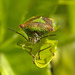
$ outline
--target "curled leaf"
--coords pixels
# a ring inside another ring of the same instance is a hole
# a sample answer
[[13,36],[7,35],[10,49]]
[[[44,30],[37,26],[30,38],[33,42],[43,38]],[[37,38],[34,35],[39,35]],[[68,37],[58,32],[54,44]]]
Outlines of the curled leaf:
[[[49,40],[47,44],[45,44],[40,48],[44,50],[40,52],[40,54],[37,53],[35,57],[35,60],[34,61],[35,61],[35,63],[38,67],[43,68],[43,67],[46,67],[49,64],[53,57],[53,58],[56,51],[56,48],[57,48],[57,41],[51,40],[50,41]],[[52,46],[50,47],[50,45]],[[40,56],[40,58],[39,57]],[[52,44],[52,45],[51,44]]]

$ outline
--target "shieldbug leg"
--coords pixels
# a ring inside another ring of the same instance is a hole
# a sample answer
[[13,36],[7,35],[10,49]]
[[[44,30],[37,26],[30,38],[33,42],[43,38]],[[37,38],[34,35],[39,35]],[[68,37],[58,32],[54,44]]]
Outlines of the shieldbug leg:
[[56,36],[56,34],[54,34],[50,35],[44,36],[39,39],[41,39],[51,36]]
[[17,31],[16,31],[12,29],[8,28],[10,30],[20,35],[28,41],[28,39],[22,34]]
[[35,56],[33,55],[32,54],[33,58],[33,62],[35,65]]
[[38,57],[40,60],[40,52],[38,52]]
[[35,61],[34,60],[35,60],[35,56],[33,54],[32,55],[30,51],[29,53],[26,49],[26,53],[27,52],[33,57],[33,62],[35,65]]
[[31,56],[32,48],[26,47],[27,48],[31,50],[29,51],[28,52]]
[[51,47],[53,45],[50,45],[50,46],[43,49],[38,52],[39,60],[40,58],[40,52],[41,52]]
[[33,54],[32,55],[30,51],[29,53],[26,49],[26,52],[30,54],[33,58],[33,63],[35,64],[35,60],[34,62],[35,59],[35,56]]
[[55,54],[52,52],[52,48],[51,47],[50,51],[54,57]]
[[30,51],[24,50],[32,56],[31,52],[32,52],[32,48],[28,47],[24,47],[22,45],[23,50],[24,49],[26,48],[30,50]]
[[35,60],[34,62],[35,58],[35,57],[32,53],[31,55],[32,49],[32,48],[27,47],[31,50],[30,51],[29,53],[26,49],[26,52],[30,54],[33,58],[33,62],[35,65]]

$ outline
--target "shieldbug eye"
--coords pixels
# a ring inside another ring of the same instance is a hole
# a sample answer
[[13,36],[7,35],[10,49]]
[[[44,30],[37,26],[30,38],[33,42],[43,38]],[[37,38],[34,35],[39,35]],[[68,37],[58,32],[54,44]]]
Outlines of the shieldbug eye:
[[19,25],[18,27],[23,29],[24,28],[24,24]]
[[23,28],[21,25],[19,26],[22,28]]
[[53,31],[53,29],[50,30]]
[[55,31],[52,27],[51,30],[51,31]]

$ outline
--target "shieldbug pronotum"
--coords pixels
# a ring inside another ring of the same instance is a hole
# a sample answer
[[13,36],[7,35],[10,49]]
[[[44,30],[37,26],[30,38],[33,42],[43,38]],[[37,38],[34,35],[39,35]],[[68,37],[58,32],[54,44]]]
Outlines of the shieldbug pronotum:
[[27,34],[28,38],[25,37],[25,36],[18,32],[9,28],[11,30],[19,34],[24,37],[26,41],[19,43],[17,44],[20,46],[33,57],[33,61],[37,66],[41,68],[46,66],[51,60],[53,57],[56,50],[56,45],[57,41],[53,40],[49,40],[45,37],[51,36],[55,36],[55,34],[51,35],[47,35],[50,33],[55,31],[54,27],[55,25],[54,19],[52,18],[43,17],[37,16],[38,17],[33,17],[23,24],[19,25],[18,27],[21,29]]

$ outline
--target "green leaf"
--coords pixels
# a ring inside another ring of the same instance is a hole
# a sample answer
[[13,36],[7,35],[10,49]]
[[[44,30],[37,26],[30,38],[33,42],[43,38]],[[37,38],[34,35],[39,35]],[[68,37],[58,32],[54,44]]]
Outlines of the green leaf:
[[[54,56],[54,54],[56,51],[57,45],[57,41],[51,40],[47,40],[47,41],[43,46],[42,44],[41,50],[44,50],[42,51],[41,51],[39,55],[37,54],[39,53],[36,54],[35,59],[36,60],[34,60],[36,65],[41,68],[46,67],[50,62]],[[49,46],[52,45],[51,47]],[[39,58],[40,55],[40,60]],[[47,49],[47,47],[48,47],[48,48]],[[51,50],[51,51],[50,52],[50,50]]]
[[[19,45],[26,51],[31,55],[34,55],[33,59],[35,64],[39,67],[42,68],[47,66],[50,62],[54,56],[54,54],[56,51],[57,45],[57,41],[53,40],[50,40],[46,39],[45,41],[45,39],[41,41],[36,43],[35,45],[34,43],[34,45],[29,42],[20,43]],[[32,50],[33,51],[30,51],[30,47]],[[39,51],[40,51],[40,52],[39,53]],[[35,57],[35,58],[34,59],[34,57]],[[39,59],[39,57],[40,57],[40,58]]]

